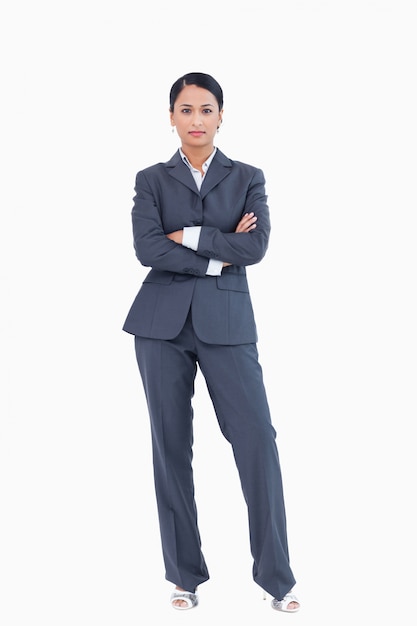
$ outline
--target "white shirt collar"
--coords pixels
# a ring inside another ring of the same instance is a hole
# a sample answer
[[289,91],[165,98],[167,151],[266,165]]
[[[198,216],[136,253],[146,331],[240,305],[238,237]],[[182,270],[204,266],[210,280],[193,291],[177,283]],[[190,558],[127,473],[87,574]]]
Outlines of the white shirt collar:
[[[214,157],[217,150],[216,146],[210,156],[208,158],[203,164],[202,169],[203,169],[204,173],[206,173]],[[196,169],[192,166],[187,157],[184,153],[180,147],[179,149],[180,155],[183,160],[191,170],[195,170]]]

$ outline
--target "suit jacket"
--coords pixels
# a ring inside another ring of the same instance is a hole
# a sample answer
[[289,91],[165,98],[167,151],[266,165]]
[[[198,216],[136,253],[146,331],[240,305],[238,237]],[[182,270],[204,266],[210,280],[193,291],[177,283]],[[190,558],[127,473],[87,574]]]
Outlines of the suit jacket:
[[[149,338],[172,339],[181,331],[191,306],[194,329],[200,339],[208,343],[228,345],[257,342],[257,333],[245,267],[257,263],[265,256],[269,241],[270,221],[263,171],[253,166],[228,159],[218,148],[199,191],[188,167],[182,160],[179,150],[167,163],[158,163],[139,172],[136,177],[134,204],[132,211],[133,239],[136,256],[143,266],[151,267],[130,309],[123,327],[126,332]],[[195,251],[169,240],[166,234],[184,227],[201,225],[199,248]],[[257,217],[256,228],[248,233],[235,233],[235,228],[243,215],[253,211]],[[210,258],[233,264],[223,268],[221,276],[207,276],[206,272]]]

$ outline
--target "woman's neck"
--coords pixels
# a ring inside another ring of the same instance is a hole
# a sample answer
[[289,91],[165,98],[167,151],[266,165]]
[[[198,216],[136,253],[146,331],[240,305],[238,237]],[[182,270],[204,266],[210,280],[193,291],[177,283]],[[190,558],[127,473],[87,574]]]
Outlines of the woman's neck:
[[205,146],[206,147],[200,149],[192,150],[188,147],[180,146],[183,152],[192,166],[202,172],[202,167],[214,150],[214,146],[209,147]]

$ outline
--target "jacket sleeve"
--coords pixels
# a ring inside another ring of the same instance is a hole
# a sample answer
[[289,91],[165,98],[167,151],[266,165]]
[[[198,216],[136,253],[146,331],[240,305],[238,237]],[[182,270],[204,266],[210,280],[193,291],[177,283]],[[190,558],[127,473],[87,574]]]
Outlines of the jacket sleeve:
[[142,265],[162,271],[170,271],[175,273],[205,276],[208,265],[208,260],[191,249],[182,246],[168,239],[164,230],[161,218],[160,211],[151,188],[144,172],[139,172],[136,177],[134,204],[132,212],[133,239],[136,256]]
[[241,217],[247,213],[253,212],[257,218],[256,228],[248,233],[223,233],[218,228],[202,225],[197,252],[200,257],[220,259],[233,265],[246,266],[259,263],[265,255],[268,247],[271,226],[270,221],[269,209],[265,192],[265,179],[263,173],[260,169],[255,169],[253,176],[245,192],[246,196]]

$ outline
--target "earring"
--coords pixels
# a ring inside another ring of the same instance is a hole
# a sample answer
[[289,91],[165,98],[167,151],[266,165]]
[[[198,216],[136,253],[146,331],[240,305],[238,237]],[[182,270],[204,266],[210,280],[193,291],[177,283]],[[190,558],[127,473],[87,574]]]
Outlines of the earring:
[[175,129],[174,125],[172,128],[172,133],[174,133]]

